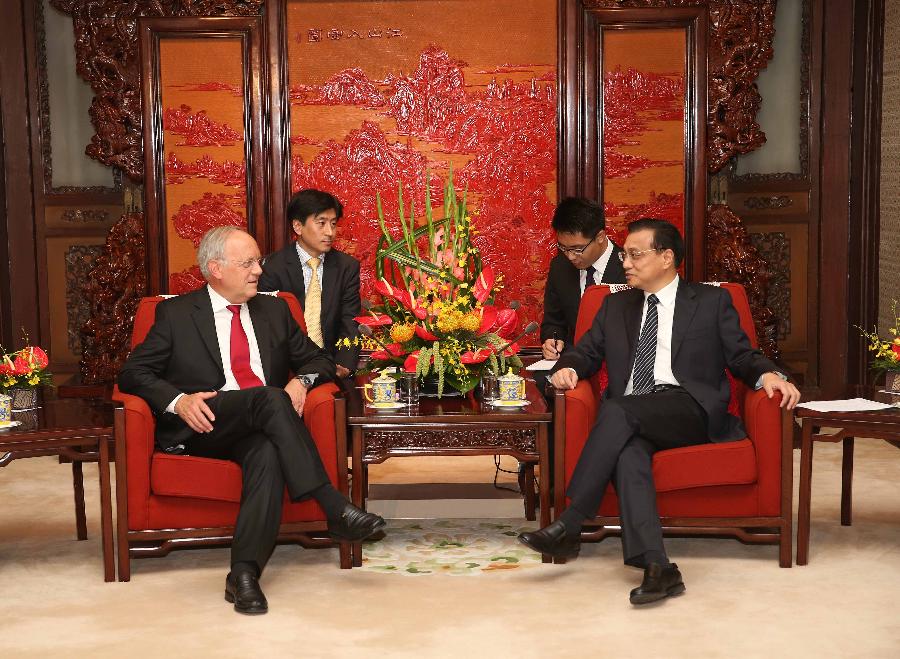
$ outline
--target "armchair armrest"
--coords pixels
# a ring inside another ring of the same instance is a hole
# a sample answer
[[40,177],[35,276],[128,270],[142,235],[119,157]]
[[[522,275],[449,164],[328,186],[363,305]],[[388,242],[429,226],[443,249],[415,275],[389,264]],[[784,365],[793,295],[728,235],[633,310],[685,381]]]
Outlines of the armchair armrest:
[[[574,390],[560,391],[551,386],[550,390],[554,393],[554,433],[555,483],[568,483],[582,450],[596,419],[599,403],[589,380],[580,380]],[[557,496],[563,496],[565,487],[556,487]],[[557,505],[564,503],[558,500]]]
[[125,427],[124,438],[117,439],[116,450],[117,474],[121,459],[125,462],[126,472],[129,528],[146,528],[149,512],[151,463],[155,445],[155,419],[148,405],[142,398],[121,392],[115,385],[111,399],[123,403],[125,419]]
[[744,412],[743,419],[748,435],[754,446],[757,462],[760,514],[778,514],[780,507],[784,472],[793,469],[791,455],[792,445],[785,446],[786,439],[782,430],[783,412],[780,406],[782,394],[776,393],[770,400],[763,389],[756,391],[750,390],[745,393],[743,404]]
[[337,487],[339,482],[339,456],[346,455],[346,446],[342,452],[338,452],[334,408],[334,395],[339,389],[335,383],[331,382],[312,388],[308,393],[304,406],[303,419],[315,443],[327,473],[333,484]]

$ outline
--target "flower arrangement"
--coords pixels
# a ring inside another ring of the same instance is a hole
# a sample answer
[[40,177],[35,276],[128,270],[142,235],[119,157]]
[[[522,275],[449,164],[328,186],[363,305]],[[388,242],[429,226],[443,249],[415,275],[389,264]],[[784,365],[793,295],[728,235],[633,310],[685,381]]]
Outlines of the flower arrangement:
[[[52,375],[47,369],[49,361],[46,352],[37,346],[26,345],[26,347],[14,352],[6,353],[0,345],[0,390],[5,392],[12,389],[29,389],[52,384]],[[27,336],[24,342],[28,342]]]
[[447,385],[465,394],[477,385],[485,368],[497,374],[522,365],[517,340],[538,326],[530,323],[521,334],[513,338],[518,323],[517,304],[501,309],[494,305],[494,292],[502,288],[502,276],[496,276],[492,268],[484,263],[473,239],[477,232],[466,209],[465,197],[458,199],[453,185],[452,172],[444,188],[443,217],[434,218],[430,190],[426,187],[424,217],[416,219],[414,204],[410,204],[408,218],[405,213],[402,184],[399,189],[399,221],[402,237],[393,237],[387,228],[379,196],[377,200],[378,218],[381,234],[376,253],[375,265],[377,281],[375,288],[382,298],[379,305],[367,305],[368,313],[357,318],[365,347],[377,348],[371,353],[369,371],[399,366],[423,379],[431,375],[437,378],[437,396],[442,396]]
[[900,317],[896,299],[892,304],[892,313],[895,319],[892,327],[887,330],[892,338],[884,339],[877,334],[877,328],[871,333],[859,328],[861,333],[868,341],[868,350],[873,356],[870,366],[875,373],[886,373],[890,371],[900,371]]

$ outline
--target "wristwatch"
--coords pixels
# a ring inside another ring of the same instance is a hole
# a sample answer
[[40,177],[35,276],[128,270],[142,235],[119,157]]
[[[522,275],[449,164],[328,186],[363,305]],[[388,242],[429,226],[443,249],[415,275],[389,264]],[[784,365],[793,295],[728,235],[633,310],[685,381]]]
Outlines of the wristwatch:
[[313,385],[315,378],[309,375],[304,374],[295,376],[296,381],[297,380],[307,388],[309,388]]

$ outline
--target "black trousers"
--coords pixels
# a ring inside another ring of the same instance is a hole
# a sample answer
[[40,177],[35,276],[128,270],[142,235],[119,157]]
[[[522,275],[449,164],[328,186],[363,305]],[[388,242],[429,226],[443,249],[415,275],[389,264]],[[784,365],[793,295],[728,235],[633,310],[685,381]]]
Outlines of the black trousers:
[[567,491],[572,507],[588,519],[595,516],[611,479],[619,497],[624,561],[629,565],[644,567],[643,554],[652,550],[664,552],[662,531],[656,504],[656,493],[652,471],[652,456],[658,450],[709,443],[706,414],[701,406],[681,387],[659,392],[636,396],[625,396],[607,399],[602,402],[600,411],[576,466]]
[[255,562],[261,572],[275,547],[281,519],[284,488],[294,502],[308,496],[315,489],[330,482],[316,447],[306,427],[292,406],[290,398],[283,389],[267,386],[248,389],[221,392],[206,401],[215,416],[211,433],[195,433],[186,441],[186,453],[197,456],[232,460],[241,465],[243,474],[240,509],[236,523],[232,547],[231,562]]

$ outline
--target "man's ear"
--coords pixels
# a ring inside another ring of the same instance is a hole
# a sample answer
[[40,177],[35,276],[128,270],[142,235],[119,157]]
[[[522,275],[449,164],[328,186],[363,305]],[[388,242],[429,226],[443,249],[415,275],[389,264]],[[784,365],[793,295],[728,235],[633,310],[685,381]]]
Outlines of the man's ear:
[[210,260],[207,264],[207,269],[212,279],[220,280],[222,277],[222,265],[220,261],[216,260]]
[[303,223],[298,219],[294,219],[291,223],[292,229],[295,235],[300,235],[303,225]]

